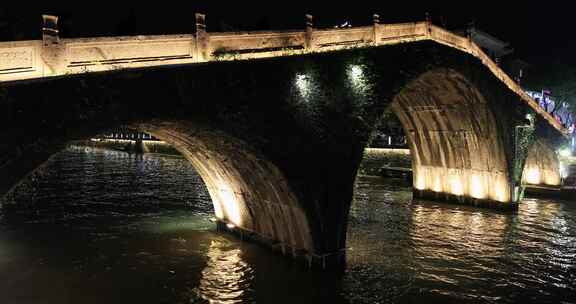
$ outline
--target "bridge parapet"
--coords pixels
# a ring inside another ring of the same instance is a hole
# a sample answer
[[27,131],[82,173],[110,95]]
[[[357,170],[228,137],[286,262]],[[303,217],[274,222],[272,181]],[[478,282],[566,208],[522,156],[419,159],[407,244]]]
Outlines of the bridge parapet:
[[427,21],[422,22],[391,24],[379,24],[379,17],[374,16],[374,26],[369,26],[341,29],[313,29],[312,16],[308,15],[306,29],[298,31],[266,31],[210,33],[206,31],[204,14],[196,14],[197,35],[166,35],[69,39],[56,39],[58,44],[43,46],[42,41],[0,42],[0,82],[48,77],[90,72],[96,72],[135,68],[216,61],[245,60],[334,51],[352,48],[378,46],[418,41],[429,40],[463,51],[479,59],[499,79],[514,92],[530,107],[562,134],[567,135],[568,131],[555,119],[545,111],[487,55],[471,40],[434,25]]

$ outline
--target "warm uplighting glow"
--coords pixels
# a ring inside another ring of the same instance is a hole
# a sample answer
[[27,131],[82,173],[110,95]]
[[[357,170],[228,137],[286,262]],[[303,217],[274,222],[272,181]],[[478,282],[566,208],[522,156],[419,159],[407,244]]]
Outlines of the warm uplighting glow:
[[217,219],[224,219],[224,215],[223,208],[222,208],[220,200],[213,196],[213,200],[212,198],[214,209],[215,215]]
[[562,167],[559,168],[558,171],[554,170],[543,170],[537,166],[531,166],[525,168],[523,177],[524,183],[534,185],[540,185],[559,186],[561,183]]
[[445,193],[463,197],[469,197],[479,199],[485,199],[503,202],[510,202],[512,190],[510,189],[505,175],[475,170],[459,169],[448,169],[440,167],[420,166],[415,168],[413,180],[415,189],[422,190],[427,190],[439,193]]
[[544,184],[552,186],[560,186],[561,184],[561,176],[560,167],[557,172],[553,172],[549,170],[545,170],[543,176],[542,174],[543,178]]
[[234,224],[240,226],[241,222],[241,216],[239,208],[239,205],[233,192],[229,190],[223,189],[221,188],[219,195],[221,199],[223,209],[227,219]]
[[540,170],[536,167],[532,167],[530,168],[525,168],[524,178],[526,182],[526,183],[531,184],[537,185],[541,183],[541,181]]
[[418,189],[419,190],[425,190],[426,182],[425,184],[425,179],[423,174],[414,174],[413,180],[414,188]]
[[470,181],[470,194],[473,198],[482,199],[486,198],[486,192],[485,192],[483,179],[481,175],[477,173],[472,173]]
[[494,199],[501,202],[509,202],[511,198],[510,193],[511,189],[509,188],[507,183],[500,179],[498,179],[495,184],[495,188]]
[[464,191],[461,179],[459,175],[452,175],[450,179],[450,191],[452,194],[460,196],[464,194]]
[[225,226],[227,226],[227,228],[231,229],[235,228],[235,225],[234,225],[230,223],[229,223]]
[[220,183],[220,187],[211,190],[211,194],[213,201],[215,215],[219,220],[223,220],[227,222],[230,222],[237,226],[241,226],[242,220],[239,204],[235,195],[233,191],[230,190],[228,186],[223,183]]
[[434,179],[434,183],[432,189],[435,192],[443,192],[444,188],[443,190],[441,176],[436,176]]

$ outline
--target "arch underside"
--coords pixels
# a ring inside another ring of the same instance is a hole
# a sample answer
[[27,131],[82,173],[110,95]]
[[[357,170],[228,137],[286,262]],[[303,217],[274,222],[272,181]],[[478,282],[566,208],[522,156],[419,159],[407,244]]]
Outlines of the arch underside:
[[[219,222],[249,234],[270,245],[278,246],[285,252],[291,252],[296,255],[306,255],[314,252],[313,240],[307,216],[284,174],[272,163],[245,143],[211,126],[178,120],[152,120],[145,123],[131,123],[128,127],[151,134],[173,146],[190,161],[205,183],[213,203],[215,215]],[[24,155],[14,162],[16,166],[22,163],[39,163],[30,173],[22,174],[8,170],[8,174],[22,177],[20,181],[42,168],[44,163],[50,158],[47,153],[54,154],[64,147],[69,139],[62,138],[61,143],[51,143],[50,149],[39,157],[35,155]],[[0,203],[11,204],[10,196],[19,183],[3,185],[9,190],[0,193]]]
[[220,221],[233,227],[255,234],[257,238],[293,251],[314,252],[313,243],[306,215],[286,179],[276,166],[253,151],[240,141],[214,129],[198,126],[188,122],[149,122],[142,124],[136,124],[134,127],[150,134],[172,145],[184,155],[192,164],[202,178],[206,185],[214,205],[215,216]]
[[482,92],[458,72],[448,69],[440,69],[427,72],[412,81],[395,97],[391,106],[404,128],[413,157],[413,183],[415,196],[438,198],[444,197],[451,200],[495,203],[510,203],[513,198],[505,150],[496,118]]

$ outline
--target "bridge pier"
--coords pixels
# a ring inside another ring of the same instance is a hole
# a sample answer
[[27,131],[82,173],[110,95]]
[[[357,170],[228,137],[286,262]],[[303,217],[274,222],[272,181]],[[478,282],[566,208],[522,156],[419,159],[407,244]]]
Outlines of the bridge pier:
[[258,244],[282,256],[292,259],[301,265],[309,269],[318,270],[344,271],[346,264],[346,252],[344,249],[329,253],[316,254],[312,252],[296,248],[289,243],[284,243],[274,239],[268,238],[260,234],[242,228],[221,220],[216,220],[217,231],[230,234],[242,240]]
[[487,199],[481,199],[477,198],[458,195],[447,193],[436,192],[429,190],[420,190],[413,187],[413,198],[418,199],[445,202],[452,204],[458,204],[490,209],[501,210],[518,210],[518,202],[514,201],[503,203],[503,202]]

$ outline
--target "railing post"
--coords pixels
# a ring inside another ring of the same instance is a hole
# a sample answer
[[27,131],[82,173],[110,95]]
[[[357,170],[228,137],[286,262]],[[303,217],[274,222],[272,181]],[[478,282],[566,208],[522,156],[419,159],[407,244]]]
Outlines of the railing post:
[[471,25],[468,25],[467,29],[466,30],[467,37],[468,43],[468,48],[473,55],[477,56],[477,55],[474,48],[473,47],[472,33],[473,29]]
[[58,16],[48,15],[42,15],[43,23],[42,32],[42,36],[43,42],[45,46],[51,44],[59,44]]
[[309,14],[306,14],[306,23],[305,44],[305,49],[308,51],[313,51],[315,48],[313,38],[313,16]]
[[210,56],[209,51],[209,35],[206,30],[205,14],[195,13],[196,27],[196,57],[198,62],[203,62],[208,61]]
[[43,39],[41,56],[45,64],[48,68],[43,70],[44,76],[57,75],[62,75],[66,73],[67,63],[65,43],[62,42],[59,37],[58,20],[58,16],[48,15],[42,15],[43,22],[42,31],[42,41]]
[[425,19],[427,34],[429,36],[431,36],[432,32],[431,24],[431,20],[430,16],[428,12],[426,12],[425,15]]
[[373,41],[374,45],[378,45],[379,30],[379,26],[380,20],[379,21],[380,16],[377,14],[373,14]]

